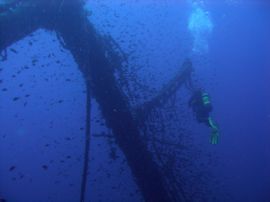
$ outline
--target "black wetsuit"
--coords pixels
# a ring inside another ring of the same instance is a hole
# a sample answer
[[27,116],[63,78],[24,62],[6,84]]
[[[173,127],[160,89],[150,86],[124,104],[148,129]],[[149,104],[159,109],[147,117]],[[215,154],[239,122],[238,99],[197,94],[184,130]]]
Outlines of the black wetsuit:
[[208,127],[209,125],[209,120],[208,122],[209,115],[212,110],[212,106],[211,103],[205,104],[204,105],[203,98],[202,99],[203,92],[200,90],[196,90],[198,91],[195,91],[189,101],[189,105],[192,109],[196,116],[197,121],[200,123],[205,123]]

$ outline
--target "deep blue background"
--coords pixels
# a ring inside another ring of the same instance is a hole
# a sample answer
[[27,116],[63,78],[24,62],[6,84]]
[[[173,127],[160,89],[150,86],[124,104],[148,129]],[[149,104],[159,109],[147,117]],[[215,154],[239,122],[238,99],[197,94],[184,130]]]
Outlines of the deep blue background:
[[[120,45],[124,51],[131,54],[130,61],[132,67],[129,71],[136,71],[136,75],[150,88],[158,88],[168,81],[177,70],[184,58],[191,56],[194,61],[195,73],[194,77],[199,80],[199,84],[209,91],[214,107],[213,115],[220,126],[220,143],[215,146],[209,144],[208,140],[209,130],[204,126],[196,123],[195,119],[190,119],[188,126],[193,132],[193,137],[199,144],[200,149],[205,150],[217,156],[216,165],[210,168],[214,178],[219,179],[223,191],[232,197],[232,201],[270,201],[270,92],[268,88],[270,79],[270,4],[266,1],[205,1],[204,6],[210,13],[214,28],[209,40],[209,52],[200,55],[192,53],[192,38],[187,29],[188,18],[192,7],[185,1],[111,1],[89,1],[89,7],[93,13],[89,18],[100,32],[110,33]],[[0,85],[1,89],[8,88],[7,92],[0,91],[0,194],[12,201],[39,201],[74,200],[78,199],[82,160],[83,132],[81,128],[84,122],[84,102],[85,98],[83,81],[75,63],[68,52],[62,51],[54,33],[39,30],[35,34],[13,45],[19,53],[8,50],[8,61],[0,63],[1,68],[0,77],[3,81]],[[109,157],[111,147],[107,138],[93,137],[91,149],[90,181],[88,194],[95,201],[109,201],[136,201],[140,197],[136,192],[136,186],[132,181],[127,165],[122,163],[123,157],[120,150],[116,149],[120,158],[112,163]],[[101,131],[111,132],[94,120],[100,118],[98,104],[94,103],[93,122],[92,132],[99,135]],[[34,58],[38,59],[38,64],[34,67],[30,61]],[[217,193],[217,201],[225,201],[221,194]],[[42,170],[42,165],[49,165],[48,171]],[[17,167],[11,173],[8,169],[13,165]],[[15,102],[11,101],[16,95],[21,98]],[[23,70],[17,74],[26,64],[30,70]],[[56,57],[48,58],[48,53],[54,53]],[[33,42],[33,46],[28,45],[29,40]],[[25,94],[30,94],[30,98],[25,98]],[[71,78],[71,83],[65,80]],[[18,87],[22,82],[24,87]],[[58,100],[64,100],[61,105]],[[187,107],[187,113],[191,113]],[[60,60],[60,64],[55,61]]]

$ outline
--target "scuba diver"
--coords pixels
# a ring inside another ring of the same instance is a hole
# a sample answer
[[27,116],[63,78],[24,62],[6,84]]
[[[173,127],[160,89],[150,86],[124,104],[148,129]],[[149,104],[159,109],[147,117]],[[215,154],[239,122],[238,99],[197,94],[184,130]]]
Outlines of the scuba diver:
[[[192,76],[190,73],[186,79],[185,84],[186,88],[192,92],[192,95],[190,99],[188,104],[192,109],[196,117],[196,118],[199,123],[203,123],[209,127],[211,128],[211,132],[210,143],[213,144],[217,144],[218,142],[219,135],[219,131],[218,127],[210,115],[210,113],[213,109],[212,105],[210,101],[208,93],[204,92],[201,88],[194,87],[194,84],[192,80]],[[192,65],[192,63],[189,59],[190,64],[188,65]],[[193,69],[192,74],[194,71]]]
[[203,123],[210,127],[212,131],[210,139],[210,143],[212,144],[216,144],[218,143],[219,131],[217,126],[214,122],[210,115],[211,110],[212,112],[212,108],[213,108],[209,98],[209,95],[201,90],[202,89],[196,89],[198,90],[193,90],[193,94],[189,101],[189,107],[191,107],[195,115],[197,120],[199,123]]

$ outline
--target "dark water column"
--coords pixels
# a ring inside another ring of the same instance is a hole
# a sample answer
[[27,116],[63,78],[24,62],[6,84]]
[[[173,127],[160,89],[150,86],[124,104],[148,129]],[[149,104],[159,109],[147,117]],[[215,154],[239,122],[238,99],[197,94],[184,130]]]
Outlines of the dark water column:
[[59,32],[65,43],[66,47],[71,51],[83,74],[88,88],[96,99],[100,105],[102,113],[106,121],[107,126],[112,129],[117,143],[125,155],[135,180],[141,191],[145,201],[170,201],[169,194],[165,186],[163,176],[153,159],[151,154],[147,149],[147,145],[141,140],[138,127],[133,119],[127,100],[119,88],[115,79],[112,67],[105,55],[106,50],[103,45],[101,37],[97,34],[85,15],[84,15],[80,6],[72,5],[70,0],[68,4],[62,7],[62,10],[57,22],[56,31]]

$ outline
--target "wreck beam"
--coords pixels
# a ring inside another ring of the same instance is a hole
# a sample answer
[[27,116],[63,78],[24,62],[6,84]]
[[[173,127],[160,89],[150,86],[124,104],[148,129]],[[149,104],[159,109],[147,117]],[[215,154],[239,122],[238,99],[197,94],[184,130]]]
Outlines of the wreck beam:
[[145,200],[150,202],[163,201],[170,201],[170,197],[164,182],[164,178],[153,158],[152,154],[147,149],[147,145],[141,138],[139,129],[135,121],[132,116],[131,110],[129,107],[128,101],[120,89],[114,76],[114,71],[111,67],[116,64],[110,64],[106,56],[102,38],[96,32],[85,15],[83,15],[79,7],[78,10],[74,10],[75,6],[70,3],[63,7],[61,15],[62,19],[59,20],[56,29],[62,37],[67,48],[71,51],[83,74],[88,88],[91,88],[91,93],[100,105],[101,111],[105,119],[107,126],[111,128],[114,134],[116,141],[126,158],[135,180]]
[[[25,1],[27,2],[22,3],[19,7],[14,8],[14,10],[8,10],[4,12],[0,13],[0,52],[1,52],[9,46],[25,37],[33,32],[42,26],[40,15],[40,13],[35,6],[30,6],[29,2]],[[34,18],[32,17],[35,16]]]
[[16,8],[16,12],[12,12],[5,15],[0,15],[0,49],[1,51],[15,42],[21,39],[39,28],[45,28],[56,31],[62,38],[67,49],[71,52],[81,71],[85,80],[87,89],[87,94],[91,93],[99,103],[102,114],[105,119],[107,126],[112,129],[116,141],[126,158],[134,178],[143,196],[144,200],[148,202],[165,201],[167,202],[172,201],[171,194],[166,186],[164,176],[153,158],[151,152],[147,150],[147,145],[140,136],[140,129],[131,112],[128,101],[118,84],[114,76],[114,72],[113,67],[117,64],[111,64],[106,57],[104,43],[103,39],[95,30],[93,26],[87,18],[86,14],[83,10],[82,1],[76,0],[70,0],[66,1],[60,0],[28,0],[23,2],[32,4]]

